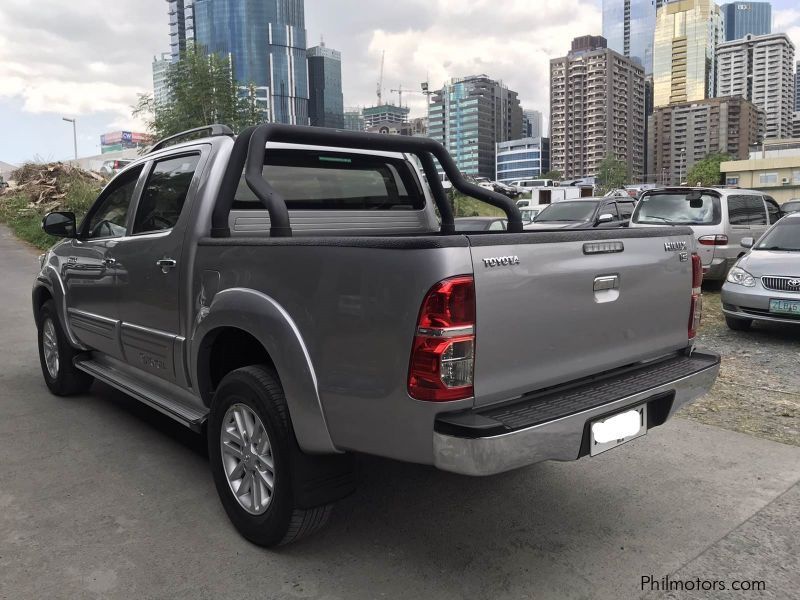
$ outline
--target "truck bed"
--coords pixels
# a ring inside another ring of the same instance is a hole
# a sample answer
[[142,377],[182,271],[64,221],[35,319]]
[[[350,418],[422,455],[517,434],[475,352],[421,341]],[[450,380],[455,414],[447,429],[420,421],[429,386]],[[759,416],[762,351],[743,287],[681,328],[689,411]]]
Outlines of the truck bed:
[[[440,413],[496,405],[562,383],[673,353],[686,347],[691,287],[691,262],[680,262],[677,254],[664,251],[664,241],[689,241],[688,230],[668,228],[632,230],[574,230],[448,235],[254,237],[204,238],[199,242],[196,272],[213,271],[225,260],[217,292],[241,286],[260,291],[286,310],[306,344],[317,379],[320,398],[332,439],[339,449],[365,452],[414,462],[433,463],[433,424]],[[474,274],[477,306],[474,398],[452,402],[420,402],[409,397],[407,387],[409,359],[421,302],[433,285],[447,277]],[[599,303],[593,287],[596,276],[619,276],[618,299]],[[585,254],[585,244],[615,242],[625,248],[619,253]],[[488,268],[482,258],[518,255],[520,264]],[[195,282],[195,296],[213,304],[214,296]]]

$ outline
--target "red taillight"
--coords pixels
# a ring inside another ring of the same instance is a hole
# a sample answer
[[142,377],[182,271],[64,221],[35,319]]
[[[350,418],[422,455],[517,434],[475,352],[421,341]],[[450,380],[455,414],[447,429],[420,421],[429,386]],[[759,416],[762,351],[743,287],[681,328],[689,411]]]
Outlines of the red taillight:
[[690,341],[695,338],[700,325],[702,314],[702,291],[703,269],[701,259],[698,254],[692,254],[692,284],[690,310],[688,330],[688,338]]
[[699,237],[698,240],[701,245],[714,246],[727,245],[729,241],[727,235],[708,235]]
[[475,337],[475,296],[473,276],[459,276],[439,282],[428,293],[423,301],[417,324],[417,329],[412,349],[408,381],[408,393],[412,398],[429,401],[448,401],[464,399],[473,396],[473,380]]

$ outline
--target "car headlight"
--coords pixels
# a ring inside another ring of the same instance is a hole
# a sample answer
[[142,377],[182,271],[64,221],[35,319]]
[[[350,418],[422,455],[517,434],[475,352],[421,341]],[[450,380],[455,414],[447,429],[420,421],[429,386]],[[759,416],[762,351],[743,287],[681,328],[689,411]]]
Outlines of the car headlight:
[[727,276],[727,281],[731,283],[741,285],[747,287],[754,287],[756,283],[755,278],[745,270],[738,267],[732,267]]

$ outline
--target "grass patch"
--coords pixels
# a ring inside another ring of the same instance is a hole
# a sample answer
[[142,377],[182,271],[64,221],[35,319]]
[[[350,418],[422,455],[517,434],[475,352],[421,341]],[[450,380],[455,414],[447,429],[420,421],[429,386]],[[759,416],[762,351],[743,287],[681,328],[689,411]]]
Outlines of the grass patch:
[[0,222],[6,223],[17,237],[41,249],[47,249],[58,240],[44,233],[41,228],[41,221],[46,214],[55,210],[70,211],[74,212],[79,223],[101,191],[101,182],[90,182],[79,176],[65,176],[64,181],[60,181],[59,185],[66,193],[65,197],[55,202],[39,201],[31,196],[31,192],[22,187],[7,190],[0,198]]
[[477,216],[500,217],[506,217],[505,212],[482,201],[477,199],[462,195],[458,193],[454,193],[452,197],[455,217],[472,217]]

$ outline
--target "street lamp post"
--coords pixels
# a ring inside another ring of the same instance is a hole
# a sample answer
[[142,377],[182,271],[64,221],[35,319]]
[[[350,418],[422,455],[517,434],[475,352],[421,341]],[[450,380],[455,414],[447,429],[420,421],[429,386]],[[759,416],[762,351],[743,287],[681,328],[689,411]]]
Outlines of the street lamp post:
[[686,148],[683,148],[679,151],[681,152],[680,156],[679,173],[679,180],[678,184],[679,186],[683,184],[683,173],[685,157]]
[[63,121],[71,123],[73,128],[73,133],[74,155],[74,159],[77,163],[78,157],[77,143],[76,122],[76,118],[70,118],[62,117]]

